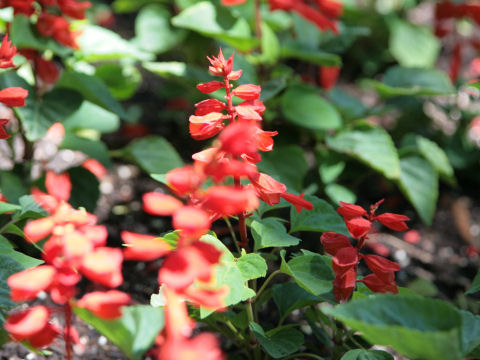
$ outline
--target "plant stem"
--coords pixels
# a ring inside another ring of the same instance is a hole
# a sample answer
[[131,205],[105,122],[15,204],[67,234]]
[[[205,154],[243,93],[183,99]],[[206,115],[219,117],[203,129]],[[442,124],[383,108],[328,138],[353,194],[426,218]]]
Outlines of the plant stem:
[[294,359],[300,357],[309,357],[313,359],[322,360],[324,360],[324,358],[320,356],[314,354],[308,353],[299,353],[295,354],[288,356],[282,359],[285,360]]
[[65,347],[66,359],[69,360],[73,360],[72,347],[71,338],[70,333],[71,335],[72,317],[72,311],[71,306],[69,301],[68,300],[64,307],[65,322],[64,337]]
[[239,244],[232,225],[228,217],[225,217],[224,220],[228,227],[230,232],[233,239],[234,244],[238,253],[241,254],[241,250],[239,246]]
[[256,295],[252,301],[254,302],[258,299],[260,295],[264,290],[269,283],[273,278],[276,275],[281,273],[281,270],[279,269],[270,274],[269,276],[262,285],[258,291]]
[[260,6],[261,4],[260,0],[255,0],[255,17],[256,37],[261,40],[262,36],[262,31],[261,27],[262,21],[261,10]]

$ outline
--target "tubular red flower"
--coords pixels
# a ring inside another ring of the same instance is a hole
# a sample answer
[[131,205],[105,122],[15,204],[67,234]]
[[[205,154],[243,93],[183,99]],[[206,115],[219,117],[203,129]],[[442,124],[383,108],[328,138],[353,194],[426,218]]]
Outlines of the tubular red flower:
[[17,53],[17,49],[14,45],[13,46],[11,41],[9,41],[8,34],[6,34],[3,39],[0,48],[0,68],[4,69],[7,68],[14,67],[13,58]]
[[195,113],[196,116],[201,116],[206,115],[212,112],[216,112],[217,113],[221,111],[226,109],[226,104],[216,99],[208,99],[200,102],[196,104],[195,105],[196,108]]
[[102,319],[112,320],[122,316],[122,312],[121,311],[122,307],[128,305],[131,300],[130,295],[120,291],[114,290],[104,292],[98,291],[89,293],[83,296],[76,304],[79,307],[87,309]]
[[45,182],[45,185],[49,194],[53,196],[60,201],[66,201],[70,198],[71,190],[72,186],[69,174],[68,173],[58,174],[52,171],[47,171]]
[[361,217],[358,217],[346,220],[345,220],[347,228],[352,237],[356,239],[359,239],[367,235],[371,228],[371,222]]
[[312,210],[313,208],[313,204],[303,198],[304,194],[302,194],[299,196],[286,192],[283,193],[279,195],[287,201],[294,205],[297,212],[299,213],[303,210],[301,209]]
[[143,209],[148,213],[154,215],[165,216],[172,215],[176,211],[182,207],[183,207],[183,203],[179,200],[170,195],[154,192],[153,192],[143,194]]
[[211,222],[209,216],[204,210],[191,206],[184,206],[175,212],[173,215],[172,223],[175,229],[182,231],[180,233],[182,237],[193,239],[196,239],[208,232],[209,228],[210,230]]
[[380,215],[376,216],[376,220],[377,220],[382,223],[382,224],[395,231],[404,231],[408,230],[408,227],[405,222],[411,220],[406,216],[397,214],[389,213],[385,213]]
[[401,269],[400,265],[387,259],[377,255],[365,255],[363,258],[369,268],[374,274],[385,282],[391,282],[394,277],[394,273]]
[[87,1],[65,0],[57,0],[61,12],[68,16],[77,19],[81,19],[79,20],[85,19],[85,11],[90,8],[92,4]]
[[341,67],[337,66],[321,66],[319,69],[319,75],[320,83],[323,89],[328,90],[329,90],[335,86],[337,82]]
[[260,97],[261,87],[257,85],[249,84],[244,84],[246,85],[241,85],[234,89],[232,92],[233,95],[240,98],[244,100],[256,100]]
[[25,100],[28,95],[28,91],[22,88],[18,87],[12,87],[0,90],[0,102],[10,107],[18,107],[25,106],[26,102]]
[[360,282],[364,283],[368,288],[374,292],[379,293],[398,293],[398,289],[397,286],[394,281],[392,281],[386,282],[375,274],[370,274],[366,276],[365,276]]
[[333,232],[326,232],[322,234],[320,239],[326,253],[335,256],[340,249],[352,246],[349,239],[344,235]]
[[3,127],[4,126],[8,124],[9,120],[7,119],[0,119],[0,139],[6,139],[10,138],[10,136]]
[[122,251],[120,249],[116,249],[104,247],[100,247],[83,258],[81,268],[83,274],[91,280],[98,283],[112,288],[117,287],[123,282],[123,277],[121,271],[121,267],[123,259]]
[[365,209],[364,209],[360,206],[353,204],[347,203],[340,201],[340,206],[337,210],[338,213],[346,220],[353,219],[351,218],[366,216],[368,215]]
[[197,85],[197,89],[203,93],[207,94],[218,90],[225,87],[223,86],[225,86],[223,82],[217,81],[212,81],[205,83],[201,83]]
[[121,237],[127,246],[125,247],[123,253],[125,261],[126,260],[151,261],[159,258],[169,253],[172,249],[171,245],[167,243],[164,239],[153,236],[134,233],[126,231],[121,231]]
[[253,156],[257,153],[257,144],[255,140],[255,137],[257,126],[251,123],[241,122],[237,122],[227,126],[222,132],[219,137],[221,144],[221,150],[227,153],[238,157],[242,155]]
[[225,116],[221,113],[217,113],[213,112],[206,115],[200,116],[191,115],[189,119],[189,127],[190,133],[193,138],[197,140],[202,140],[207,139],[219,133],[225,126],[223,123]]
[[34,299],[38,294],[39,292],[47,290],[52,284],[55,278],[56,272],[55,267],[48,265],[41,265],[34,268],[31,268],[14,274],[7,278],[7,283],[11,290],[10,295],[11,299],[18,302],[30,300]]
[[255,210],[258,206],[258,200],[253,190],[238,188],[227,186],[215,186],[209,188],[201,197],[201,201],[202,207],[208,211],[218,214],[221,216],[231,216],[246,212]]
[[26,310],[18,312],[9,316],[4,324],[4,327],[15,340],[19,341],[26,340],[40,332],[47,326],[50,313],[46,307],[38,305],[40,306],[35,306]]
[[356,271],[353,269],[347,271],[341,276],[337,276],[333,282],[333,292],[335,297],[339,302],[343,302],[348,300],[352,293],[355,287],[356,279]]
[[185,196],[193,192],[199,188],[205,179],[205,177],[202,173],[198,171],[191,165],[188,165],[183,167],[174,169],[168,172],[166,178],[167,183],[172,190],[179,196]]
[[338,250],[335,255],[332,259],[332,267],[334,272],[337,277],[343,276],[346,272],[355,268],[358,262],[358,249],[351,247],[345,247]]

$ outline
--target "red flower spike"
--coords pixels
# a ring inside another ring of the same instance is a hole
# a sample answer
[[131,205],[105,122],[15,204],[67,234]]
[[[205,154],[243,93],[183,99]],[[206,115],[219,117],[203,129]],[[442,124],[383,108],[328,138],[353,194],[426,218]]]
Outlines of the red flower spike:
[[357,217],[355,218],[349,219],[345,221],[346,223],[347,228],[352,237],[356,239],[359,239],[367,235],[367,234],[371,228],[372,223],[368,220],[365,219],[361,217]]
[[122,240],[129,246],[124,247],[124,260],[151,261],[159,258],[170,252],[173,248],[164,239],[153,236],[134,233],[126,231],[122,231],[121,236]]
[[13,58],[17,53],[17,49],[14,45],[13,46],[11,41],[9,41],[8,34],[6,34],[3,39],[0,48],[0,68],[4,69],[12,67],[14,67]]
[[82,308],[86,308],[100,318],[108,320],[112,320],[122,316],[121,308],[129,304],[131,300],[130,295],[120,291],[114,290],[103,292],[97,291],[86,294],[78,301],[76,305]]
[[23,341],[42,331],[48,323],[49,315],[50,315],[48,309],[44,306],[39,305],[16,313],[9,316],[3,326],[16,341]]
[[10,107],[18,107],[25,106],[26,102],[25,101],[28,95],[28,91],[22,88],[18,87],[12,87],[0,90],[0,102]]
[[308,210],[312,210],[313,208],[313,204],[303,198],[304,194],[303,193],[299,196],[289,193],[286,192],[279,195],[287,201],[294,205],[297,212],[299,213],[304,209]]
[[358,262],[359,261],[358,256],[358,249],[351,247],[345,247],[337,251],[336,255],[332,259],[332,268],[337,278],[343,275],[348,271],[354,269]]
[[215,186],[209,188],[201,198],[203,208],[207,210],[220,215],[221,216],[231,216],[255,210],[259,205],[257,197],[253,190],[224,186]]
[[208,99],[200,102],[196,104],[195,105],[196,108],[195,113],[196,116],[201,116],[206,115],[212,112],[214,112],[218,113],[227,108],[226,104],[216,99]]
[[255,156],[257,153],[257,144],[255,140],[255,137],[257,126],[251,123],[237,122],[229,125],[223,130],[219,137],[221,144],[221,150],[233,156],[240,156],[244,154],[248,156]]
[[339,250],[343,249],[341,248],[353,247],[351,244],[349,239],[344,235],[333,232],[326,232],[322,234],[320,239],[326,253],[331,254],[329,255],[335,256]]
[[154,192],[153,192],[143,194],[143,207],[144,211],[152,215],[165,216],[172,215],[176,211],[182,207],[183,207],[183,203],[179,200],[170,195]]
[[181,236],[191,239],[196,239],[208,232],[211,226],[211,222],[208,214],[204,211],[202,209],[191,206],[184,206],[173,214],[172,224],[175,229],[181,230]]
[[123,259],[122,253],[120,249],[116,249],[104,247],[100,247],[83,258],[81,269],[84,275],[91,280],[108,287],[118,287],[123,281],[123,277],[121,271],[121,267]]
[[213,274],[213,265],[218,263],[222,253],[213,245],[199,241],[187,246],[186,246],[171,253],[165,260],[159,272],[158,278],[158,282],[178,291],[182,291],[191,285],[196,280],[208,282]]
[[233,95],[240,98],[244,100],[256,100],[260,97],[261,87],[257,85],[247,84],[243,85],[241,85],[236,88],[232,91],[232,95]]
[[54,221],[49,217],[33,220],[26,224],[24,231],[26,240],[30,242],[35,243],[43,239],[51,233],[55,225]]
[[172,190],[179,196],[185,196],[193,192],[200,187],[205,179],[204,175],[200,172],[196,170],[193,166],[189,165],[183,167],[177,168],[172,170],[167,173],[166,178],[167,183]]
[[52,171],[47,171],[45,182],[45,185],[49,194],[53,196],[58,200],[62,201],[66,201],[70,198],[71,190],[72,186],[69,174],[68,173],[58,174]]
[[224,83],[219,81],[209,81],[211,82],[202,83],[198,84],[197,87],[198,90],[205,94],[208,94],[216,91],[225,87]]
[[10,296],[13,301],[21,302],[34,299],[38,294],[39,292],[47,290],[52,284],[55,278],[56,272],[55,267],[48,265],[42,265],[13,274],[7,279],[7,283],[11,290]]
[[377,215],[375,219],[382,223],[382,224],[395,231],[404,231],[408,230],[408,227],[405,222],[410,220],[411,219],[406,216],[397,214],[389,213],[383,213],[385,214]]
[[340,206],[337,210],[338,213],[346,220],[347,220],[358,217],[366,216],[368,215],[365,209],[364,209],[360,206],[353,204],[347,203],[340,201]]
[[0,140],[5,139],[11,138],[10,137],[10,136],[3,127],[4,126],[8,124],[9,120],[7,119],[0,119]]
[[385,282],[390,282],[393,277],[394,279],[393,273],[401,270],[400,265],[387,259],[377,255],[365,255],[363,258],[370,270],[374,273]]
[[221,182],[224,178],[229,177],[235,177],[239,178],[246,177],[253,177],[257,173],[257,169],[255,165],[245,162],[237,160],[224,158],[222,161],[212,162],[205,166],[204,173],[212,177],[215,182]]
[[398,289],[397,286],[394,281],[388,282],[386,282],[375,274],[370,274],[366,276],[360,281],[360,282],[364,283],[369,289],[376,293],[398,293]]

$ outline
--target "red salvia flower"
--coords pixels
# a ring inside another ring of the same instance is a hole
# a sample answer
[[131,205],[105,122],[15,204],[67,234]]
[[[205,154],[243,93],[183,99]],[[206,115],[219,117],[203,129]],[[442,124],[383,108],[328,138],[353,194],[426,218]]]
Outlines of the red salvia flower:
[[89,293],[83,296],[76,304],[79,307],[87,309],[102,319],[112,320],[122,316],[121,308],[129,304],[131,300],[129,295],[123,292],[114,290],[104,292],[98,291]]
[[121,234],[122,239],[127,246],[125,247],[123,253],[125,261],[126,260],[149,261],[157,259],[164,256],[169,253],[172,249],[171,245],[167,243],[164,239],[153,236],[133,233],[124,230]]
[[55,267],[48,265],[41,265],[36,267],[25,270],[12,275],[7,279],[7,283],[11,290],[10,295],[11,299],[18,302],[30,300],[34,299],[38,294],[39,292],[47,290],[52,284],[55,278],[56,272]]
[[339,250],[348,247],[352,247],[349,239],[344,235],[332,232],[324,232],[321,237],[321,242],[324,248],[325,252],[331,255],[335,256]]
[[4,126],[8,124],[9,120],[7,119],[0,119],[0,139],[6,139],[10,138],[10,136],[3,127]]
[[18,87],[12,87],[0,90],[0,102],[10,107],[18,107],[25,106],[26,102],[25,101],[28,95],[28,91],[22,88]]
[[8,38],[8,34],[6,34],[3,39],[0,48],[0,68],[4,69],[7,68],[14,67],[13,58],[17,53],[17,49]]

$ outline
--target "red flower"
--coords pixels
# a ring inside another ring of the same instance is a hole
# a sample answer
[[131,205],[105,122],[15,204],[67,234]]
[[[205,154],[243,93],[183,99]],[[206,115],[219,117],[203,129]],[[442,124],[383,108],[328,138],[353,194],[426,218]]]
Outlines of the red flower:
[[286,192],[280,194],[280,196],[292,204],[293,204],[297,212],[299,213],[304,209],[308,210],[312,210],[313,208],[313,204],[303,198],[304,194],[303,193],[299,196]]
[[374,274],[385,282],[390,282],[394,280],[394,272],[400,271],[401,267],[398,264],[380,256],[376,255],[365,255],[363,258],[369,268]]
[[122,239],[127,246],[124,249],[123,255],[125,260],[151,261],[159,258],[170,252],[173,248],[163,239],[158,237],[147,235],[138,234],[126,231],[121,232]]
[[226,104],[216,99],[208,99],[200,102],[196,104],[195,105],[196,108],[195,113],[196,116],[201,116],[206,115],[213,112],[218,113],[226,109]]
[[320,83],[323,89],[328,90],[329,90],[335,86],[341,69],[339,66],[321,66],[319,69],[319,75]]
[[170,195],[154,192],[153,192],[143,194],[143,209],[148,213],[154,215],[165,216],[172,215],[176,211],[182,207],[183,207],[183,203],[179,200]]
[[332,267],[336,277],[342,277],[346,272],[351,270],[355,268],[358,262],[358,249],[351,247],[345,247],[337,251],[337,252],[332,259]]
[[353,269],[347,271],[341,276],[337,276],[333,282],[333,292],[336,299],[340,302],[347,301],[351,295],[355,287],[356,279],[356,271]]
[[189,360],[193,359],[212,360],[223,360],[225,358],[220,348],[218,340],[216,336],[210,333],[204,333],[196,335],[194,338],[167,339],[161,350],[161,360]]
[[22,88],[18,87],[12,87],[0,90],[0,102],[10,107],[18,107],[25,106],[26,102],[25,101],[28,95],[28,91]]
[[221,113],[212,112],[206,115],[201,116],[191,115],[189,119],[189,128],[191,136],[196,140],[202,140],[207,139],[219,133],[225,126],[223,122],[226,116]]
[[7,68],[14,67],[13,58],[17,53],[17,49],[8,38],[8,34],[6,34],[3,39],[0,48],[0,68],[4,69]]
[[351,219],[345,220],[347,228],[352,237],[356,239],[359,239],[365,236],[366,236],[370,229],[372,224],[370,221],[365,219],[361,217],[357,217]]
[[233,6],[242,4],[246,2],[248,0],[221,0],[222,5],[227,6]]
[[85,295],[78,301],[76,305],[82,308],[86,308],[97,316],[103,319],[112,320],[122,316],[121,308],[129,304],[130,302],[130,297],[128,294],[115,290],[109,290],[111,291],[102,292],[98,291],[89,293]]
[[207,56],[208,61],[210,62],[211,66],[209,66],[209,71],[213,76],[227,77],[232,74],[233,64],[233,54],[227,61],[223,54],[222,49],[220,49],[218,57],[212,56],[211,58]]
[[87,1],[81,1],[79,2],[75,0],[57,0],[61,12],[70,17],[81,20],[85,18],[85,11],[91,7],[91,3]]
[[4,126],[8,124],[9,120],[7,119],[0,119],[0,139],[6,139],[10,138],[10,136],[3,127]]
[[46,84],[55,84],[58,79],[60,75],[60,71],[55,62],[46,60],[40,56],[36,56],[34,60],[34,64],[37,76]]
[[123,281],[123,277],[121,272],[121,268],[123,257],[121,250],[112,248],[100,247],[83,258],[81,269],[84,275],[93,281],[108,287],[118,287]]
[[209,188],[201,197],[201,204],[203,208],[210,212],[215,213],[221,216],[230,216],[237,215],[241,213],[255,210],[258,206],[258,200],[253,190],[238,188],[227,186],[215,186]]
[[205,83],[201,83],[197,85],[197,89],[206,94],[211,93],[225,87],[223,86],[225,86],[223,82],[217,81],[212,81]]
[[257,154],[257,142],[255,141],[255,137],[257,126],[251,123],[243,122],[235,122],[235,123],[228,125],[222,132],[219,137],[221,144],[221,150],[233,156],[240,156],[245,155],[249,157],[255,157]]
[[243,85],[241,85],[234,89],[232,92],[233,95],[240,98],[244,100],[256,100],[260,97],[261,87],[257,85],[247,84]]
[[191,206],[185,206],[176,211],[173,215],[172,224],[174,228],[180,230],[181,237],[192,239],[197,239],[206,233],[210,230],[211,222],[209,216],[204,210]]
[[389,213],[383,213],[383,214],[376,216],[376,220],[380,221],[382,224],[395,231],[404,231],[408,230],[408,226],[404,222],[411,220],[406,216],[397,214]]
[[35,267],[25,270],[12,275],[7,279],[7,283],[11,291],[10,296],[13,301],[21,302],[34,299],[38,294],[39,292],[47,290],[52,284],[56,275],[56,271],[53,266],[45,265]]
[[340,206],[337,210],[338,213],[346,220],[353,219],[351,218],[366,216],[368,215],[365,209],[364,209],[360,206],[353,204],[347,203],[340,201]]
[[321,242],[324,248],[325,252],[331,255],[335,256],[339,250],[348,247],[352,247],[349,239],[344,235],[332,232],[324,232],[321,237]]
[[181,196],[185,196],[193,192],[199,188],[205,179],[205,176],[201,172],[196,170],[193,166],[189,165],[183,167],[174,169],[168,172],[166,176],[166,181],[169,186],[177,195]]
[[386,282],[375,274],[370,274],[366,276],[360,281],[360,282],[364,283],[368,288],[374,292],[379,293],[398,293],[398,289],[394,281],[390,281]]

